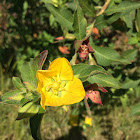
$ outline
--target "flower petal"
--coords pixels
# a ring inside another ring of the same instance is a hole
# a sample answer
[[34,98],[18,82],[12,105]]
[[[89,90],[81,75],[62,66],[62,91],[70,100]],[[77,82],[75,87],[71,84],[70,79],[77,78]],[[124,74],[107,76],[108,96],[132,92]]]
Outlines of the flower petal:
[[46,100],[45,105],[48,106],[62,106],[63,104],[62,98],[55,95],[52,94],[54,93],[49,92],[51,93],[47,92],[49,93],[46,92],[45,96]]
[[40,81],[38,82],[43,81],[44,81],[45,78],[50,78],[57,75],[56,71],[46,70],[38,70],[37,73],[37,79]]
[[60,75],[60,79],[63,80],[73,80],[73,73],[72,68],[69,62],[66,58],[58,58],[54,60],[50,65],[48,69],[49,70],[56,71],[56,73]]
[[44,94],[42,92],[41,96],[41,100],[40,103],[43,109],[45,110],[45,103],[46,99]]
[[76,103],[82,101],[85,96],[85,91],[83,87],[82,83],[78,78],[74,78],[73,81],[69,81],[66,86],[66,91],[63,91],[62,93],[62,97],[64,105],[67,105]]

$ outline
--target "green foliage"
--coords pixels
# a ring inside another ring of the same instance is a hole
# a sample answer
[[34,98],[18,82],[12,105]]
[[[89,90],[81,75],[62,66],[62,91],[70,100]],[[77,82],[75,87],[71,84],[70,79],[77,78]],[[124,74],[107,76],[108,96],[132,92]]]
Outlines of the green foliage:
[[102,48],[94,45],[92,41],[90,42],[92,43],[90,43],[93,48],[95,51],[95,56],[97,60],[98,64],[99,64],[103,66],[107,66],[111,64],[113,62],[117,62],[127,64],[130,62],[128,61],[122,57],[114,50],[110,48],[105,48],[107,47]]
[[135,88],[139,85],[140,81],[140,80],[136,80],[126,79],[122,84],[121,88],[124,89]]
[[[140,1],[118,0],[105,1],[97,0],[77,0],[73,1],[67,0],[45,0],[29,1],[25,0],[21,1],[9,1],[3,0],[0,4],[1,13],[0,14],[0,29],[0,96],[0,102],[3,103],[20,105],[19,112],[17,119],[30,118],[30,126],[32,135],[34,139],[40,139],[40,126],[44,110],[42,112],[39,104],[40,100],[40,95],[36,92],[37,84],[36,71],[43,68],[46,69],[45,60],[48,54],[48,60],[51,61],[58,57],[65,57],[70,60],[72,57],[71,64],[76,64],[72,66],[74,75],[78,75],[84,86],[96,83],[98,85],[104,87],[108,87],[108,94],[103,99],[103,104],[105,103],[106,112],[98,116],[96,121],[100,123],[99,118],[110,110],[118,109],[118,104],[122,104],[123,109],[125,109],[133,104],[137,104],[130,112],[130,116],[136,115],[140,115],[140,109],[139,100],[140,70],[139,66],[140,60],[139,54],[140,54]],[[116,131],[120,134],[124,130],[124,137],[127,133],[126,129],[128,122],[124,119],[129,117],[120,115],[118,120],[113,130],[115,129],[119,121],[121,120],[121,132]],[[9,83],[12,76],[19,76],[21,72],[21,79],[17,77],[13,77],[12,81],[16,89],[12,91],[8,90],[13,88]],[[79,116],[85,116],[84,108],[81,102],[79,109]],[[88,51],[87,60],[81,58],[80,54],[85,55],[85,52]],[[89,46],[87,50],[82,50],[81,45]],[[53,119],[60,118],[57,116],[53,117],[50,117],[51,123],[54,123]],[[98,108],[94,107],[94,115],[99,112]],[[63,38],[55,42],[54,44],[54,39],[61,36]],[[63,51],[59,48],[66,46],[67,50]],[[49,50],[44,52],[37,56],[37,54],[45,49]],[[86,126],[80,124],[84,130],[86,131]],[[112,122],[115,121],[114,115],[112,115]],[[94,53],[90,50],[90,46],[94,49]],[[36,56],[38,57],[30,60],[30,58]],[[88,42],[88,37],[90,37],[90,41]],[[115,137],[116,140],[121,138]],[[130,126],[135,122],[131,122]],[[112,135],[116,132],[112,131]],[[103,139],[102,137],[96,139]],[[106,118],[110,117],[109,114]],[[109,139],[113,138],[108,136]],[[94,27],[98,29],[96,31]],[[73,108],[78,108],[74,106]],[[109,133],[109,131],[104,133]]]
[[12,80],[13,83],[16,88],[21,91],[26,92],[26,90],[20,79],[21,78],[15,77],[13,77]]
[[64,27],[68,30],[72,30],[73,18],[73,17],[72,13],[68,10],[64,8],[59,9],[59,10],[54,7],[54,6],[50,4],[46,4],[47,9],[53,14],[57,22],[59,22],[59,24],[63,27]]
[[140,115],[140,103],[139,103],[133,107],[130,113],[130,116],[136,115]]
[[122,56],[128,60],[128,62],[135,59],[137,56],[138,50],[136,49],[129,49],[131,50],[127,50],[122,53]]
[[85,14],[86,13],[88,16],[93,17],[95,16],[95,12],[96,12],[93,4],[91,3],[89,2],[91,1],[88,1],[78,0],[81,7]]
[[38,113],[39,114],[37,114],[34,116],[30,118],[30,126],[32,137],[36,140],[41,140],[40,128],[43,115],[44,115],[44,111],[40,106],[40,109]]
[[1,102],[11,104],[20,104],[20,100],[25,97],[23,95],[24,92],[19,90],[13,90],[15,91],[10,91],[4,94],[3,95],[0,100]]
[[84,19],[84,15],[80,6],[77,6],[77,9],[74,15],[74,25],[75,35],[77,40],[81,40],[85,37],[86,33],[86,28],[87,22],[85,18]]
[[119,13],[120,12],[122,16],[123,14],[123,16],[129,13],[133,10],[140,8],[140,3],[139,2],[127,1],[121,1],[123,2],[119,3],[119,5],[115,4],[110,5],[107,9],[105,13],[108,15],[114,14],[115,13]]
[[45,51],[43,52],[35,58],[33,60],[32,58],[30,62],[26,62],[22,65],[21,70],[21,76],[24,83],[27,87],[29,90],[36,90],[37,85],[37,81],[36,72],[37,70],[41,69],[46,59],[48,52],[49,51]]
[[34,104],[36,103],[30,102],[23,105],[23,106],[19,108],[18,112],[18,116],[17,116],[16,120],[20,120],[24,118],[29,118],[33,116],[38,113],[39,109],[39,105]]
[[99,75],[96,75],[89,77],[87,81],[90,83],[97,83],[104,87],[108,87],[119,88],[120,87],[119,83],[113,76],[109,75],[101,74],[97,74]]
[[106,72],[105,69],[99,66],[94,65],[82,64],[76,64],[78,65],[74,65],[73,68],[72,66],[74,75],[76,75],[80,74],[79,77],[82,82],[86,81],[88,78],[88,77],[98,74],[102,73],[107,74],[107,70]]

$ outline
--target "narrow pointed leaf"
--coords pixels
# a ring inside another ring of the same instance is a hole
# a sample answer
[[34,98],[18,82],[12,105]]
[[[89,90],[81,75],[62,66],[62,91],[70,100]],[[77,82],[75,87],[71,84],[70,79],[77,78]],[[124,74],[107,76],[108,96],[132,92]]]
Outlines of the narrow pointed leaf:
[[26,92],[26,89],[22,83],[20,79],[21,78],[15,77],[14,78],[13,76],[12,81],[15,87],[19,90]]
[[136,23],[135,21],[137,32],[140,32],[140,9],[138,9],[137,12],[136,19]]
[[77,8],[77,10],[74,15],[74,26],[75,36],[77,40],[82,40],[86,35],[86,30],[87,22],[83,14],[83,12],[81,8],[80,7],[79,5]]
[[47,9],[54,15],[56,21],[60,23],[59,24],[69,30],[73,30],[72,26],[73,22],[73,16],[71,12],[65,8],[61,8],[61,9],[56,8],[51,4],[46,4]]
[[37,67],[38,65],[38,68],[36,68],[41,70],[43,66],[48,54],[48,50],[45,50],[42,52],[37,56],[33,59],[33,63],[38,64]]
[[20,100],[25,97],[22,95],[24,92],[19,90],[13,90],[15,91],[11,91],[4,94],[2,96],[0,99],[0,103],[1,102],[9,104],[20,104]]

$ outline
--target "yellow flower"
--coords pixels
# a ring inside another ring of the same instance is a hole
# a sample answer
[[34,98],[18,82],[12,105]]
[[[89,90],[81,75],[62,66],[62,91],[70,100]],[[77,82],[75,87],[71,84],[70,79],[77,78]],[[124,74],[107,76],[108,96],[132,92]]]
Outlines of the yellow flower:
[[92,126],[92,118],[87,116],[85,118],[85,124],[87,124],[91,126]]
[[83,99],[85,95],[85,91],[81,81],[77,78],[73,76],[73,73],[72,68],[70,64],[67,59],[63,58],[57,58],[51,63],[48,69],[49,70],[39,70],[37,71],[38,87],[37,89],[38,91],[41,95],[41,105],[45,110],[45,106],[60,106],[72,104],[79,102]]

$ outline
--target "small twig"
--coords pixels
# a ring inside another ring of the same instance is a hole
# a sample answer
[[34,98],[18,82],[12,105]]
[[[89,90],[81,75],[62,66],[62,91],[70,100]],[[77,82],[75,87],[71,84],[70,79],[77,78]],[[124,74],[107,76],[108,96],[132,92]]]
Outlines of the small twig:
[[86,105],[87,114],[91,117],[92,116],[89,105],[88,104],[86,97],[84,99],[85,107]]
[[110,2],[110,0],[106,0],[106,1],[102,8],[98,14],[95,16],[98,16],[104,13],[105,9],[106,9]]
[[95,123],[93,119],[91,111],[86,98],[85,96],[84,101],[86,108],[88,116],[92,119],[92,124],[94,132],[95,134]]

